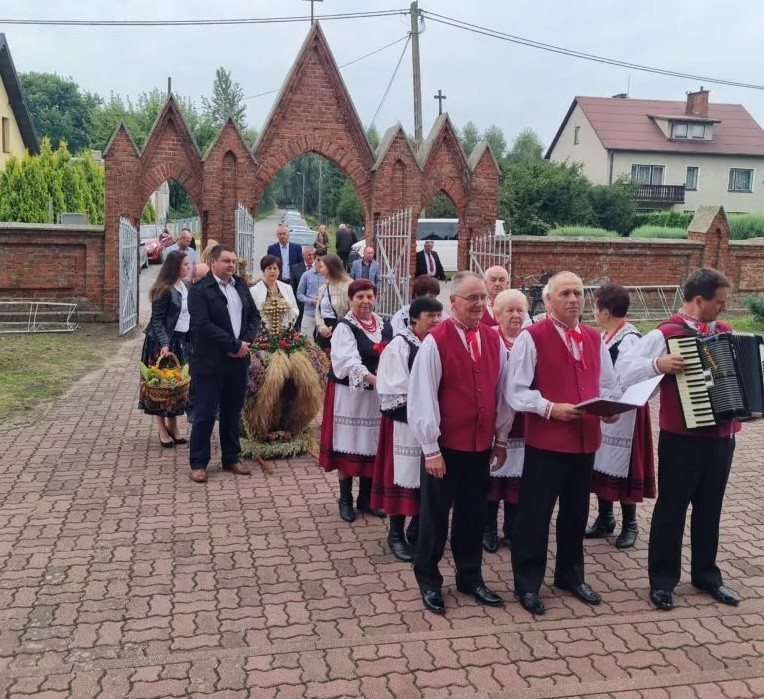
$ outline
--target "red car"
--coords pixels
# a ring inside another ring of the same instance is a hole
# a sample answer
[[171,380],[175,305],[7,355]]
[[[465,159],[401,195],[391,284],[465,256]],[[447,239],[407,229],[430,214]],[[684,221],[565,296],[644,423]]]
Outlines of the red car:
[[145,247],[146,259],[148,263],[161,263],[163,250],[176,242],[169,232],[162,230],[160,226],[143,224],[140,228],[140,245]]

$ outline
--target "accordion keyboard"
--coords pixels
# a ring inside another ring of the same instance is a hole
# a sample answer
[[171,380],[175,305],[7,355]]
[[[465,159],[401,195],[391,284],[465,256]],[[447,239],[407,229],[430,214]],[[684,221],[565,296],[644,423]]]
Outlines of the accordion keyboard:
[[712,427],[716,424],[709,391],[710,373],[704,370],[697,348],[697,343],[693,336],[668,338],[667,345],[670,353],[682,356],[685,363],[685,368],[683,373],[676,375],[677,386],[686,425],[688,429]]

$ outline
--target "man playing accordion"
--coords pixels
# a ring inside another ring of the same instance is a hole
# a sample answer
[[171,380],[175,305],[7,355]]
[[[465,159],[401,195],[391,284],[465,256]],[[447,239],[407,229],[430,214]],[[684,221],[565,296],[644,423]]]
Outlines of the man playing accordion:
[[719,421],[711,426],[690,429],[686,426],[683,402],[688,399],[680,393],[676,376],[685,372],[685,361],[681,355],[668,353],[667,341],[676,337],[705,337],[731,331],[731,327],[716,319],[724,311],[730,291],[730,283],[724,275],[710,268],[701,268],[690,274],[684,285],[684,302],[681,309],[645,336],[619,360],[617,371],[623,385],[629,385],[662,373],[667,375],[660,384],[660,429],[658,451],[658,494],[651,525],[648,560],[651,602],[660,610],[673,609],[673,590],[680,580],[682,543],[688,505],[692,502],[691,533],[691,581],[694,586],[710,594],[721,603],[735,606],[740,602],[738,596],[723,583],[721,572],[716,564],[721,510],[735,446],[735,435],[740,429],[740,423],[733,420]]

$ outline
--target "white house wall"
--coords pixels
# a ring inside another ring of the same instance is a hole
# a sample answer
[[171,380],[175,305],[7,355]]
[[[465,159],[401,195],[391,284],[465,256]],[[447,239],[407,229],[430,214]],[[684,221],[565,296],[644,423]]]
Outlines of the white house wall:
[[[591,181],[597,184],[606,184],[608,176],[608,157],[606,151],[580,106],[577,104],[566,124],[554,148],[550,154],[550,161],[572,164],[577,163],[583,165],[583,173]],[[579,127],[579,144],[574,143],[575,127]]]

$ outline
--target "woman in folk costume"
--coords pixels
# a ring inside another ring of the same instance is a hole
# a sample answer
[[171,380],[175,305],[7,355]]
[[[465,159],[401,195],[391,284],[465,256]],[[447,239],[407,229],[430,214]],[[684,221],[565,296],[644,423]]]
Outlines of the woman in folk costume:
[[[503,533],[505,542],[511,548],[512,526],[516,514],[525,450],[523,435],[524,420],[520,416],[515,419],[508,437],[507,448],[507,457],[503,465],[496,471],[491,471],[491,483],[488,499],[488,508],[483,540],[483,549],[488,552],[496,552],[499,546],[498,533],[498,512],[502,501],[504,505]],[[508,357],[516,339],[525,325],[529,324],[528,315],[528,304],[526,296],[518,290],[511,289],[500,292],[495,298],[493,308],[495,319],[499,323],[491,328],[499,334]]]
[[[403,562],[412,562],[414,555],[413,547],[418,537],[419,485],[422,451],[408,425],[407,416],[407,399],[410,370],[422,341],[441,320],[442,304],[435,299],[422,296],[415,299],[409,307],[410,320],[408,325],[392,339],[381,355],[377,375],[377,391],[380,397],[382,416],[373,479],[371,505],[384,510],[390,517],[388,544],[394,556]],[[404,534],[405,516],[411,517],[408,529]]]
[[246,399],[242,412],[242,453],[260,459],[287,458],[316,448],[315,437],[309,425],[321,408],[327,367],[325,355],[314,343],[293,328],[299,312],[291,285],[279,280],[282,262],[280,257],[265,255],[260,264],[263,277],[249,290],[262,319],[261,331],[250,347],[251,359],[247,377]]
[[320,448],[319,465],[326,471],[338,470],[340,492],[339,505],[340,518],[351,523],[355,518],[352,495],[352,479],[357,476],[360,482],[356,506],[358,511],[384,517],[384,511],[371,507],[372,480],[381,419],[379,396],[376,390],[376,373],[381,352],[392,337],[391,326],[373,311],[376,301],[376,285],[367,279],[359,279],[349,284],[348,291],[350,310],[337,324],[332,332],[330,357],[332,366],[325,396]]
[[[619,548],[628,548],[634,545],[638,535],[636,504],[647,498],[656,498],[656,486],[649,404],[623,414],[616,423],[602,425],[602,444],[596,455],[592,480],[592,491],[598,496],[599,514],[585,534],[585,538],[600,538],[614,531],[616,523],[613,511],[613,501],[620,501],[622,513],[622,529],[614,544]],[[615,366],[618,358],[637,343],[641,335],[635,326],[626,320],[630,299],[628,291],[620,285],[606,284],[595,292],[595,321],[603,328],[602,337]]]

